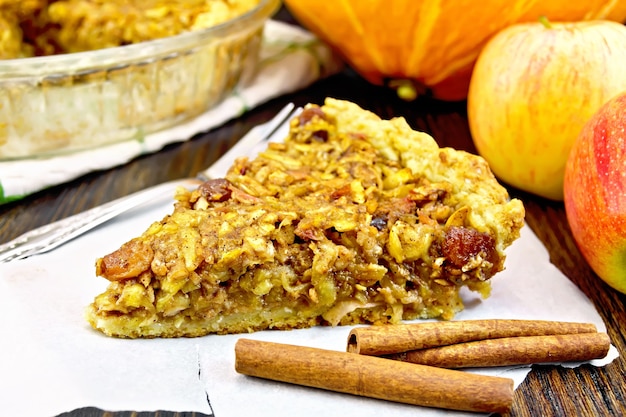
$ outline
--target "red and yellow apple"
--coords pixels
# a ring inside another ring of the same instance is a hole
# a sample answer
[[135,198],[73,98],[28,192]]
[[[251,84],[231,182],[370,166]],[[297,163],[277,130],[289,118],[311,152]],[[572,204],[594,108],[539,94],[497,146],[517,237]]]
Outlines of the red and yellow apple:
[[468,118],[473,139],[478,152],[488,161],[495,175],[510,185],[537,195],[559,201],[563,199],[563,178],[566,161],[572,144],[589,118],[609,99],[626,89],[626,26],[608,21],[591,21],[570,23],[540,22],[514,25],[498,33],[485,46],[479,56],[471,78],[468,99]]
[[567,218],[576,242],[585,259],[600,278],[622,293],[626,293],[626,91],[606,103],[587,123],[573,145],[566,166],[564,180],[564,202]]

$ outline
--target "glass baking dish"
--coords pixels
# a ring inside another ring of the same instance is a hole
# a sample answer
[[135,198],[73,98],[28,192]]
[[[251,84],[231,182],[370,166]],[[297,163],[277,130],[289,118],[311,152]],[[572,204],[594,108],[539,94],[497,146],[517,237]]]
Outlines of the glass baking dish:
[[261,0],[256,8],[241,16],[213,27],[147,42],[86,52],[20,59],[0,60],[0,160],[41,157],[76,151],[127,140],[140,140],[145,135],[174,125],[202,113],[219,102],[232,91],[246,71],[254,71],[258,58],[264,24],[280,5],[280,0]]

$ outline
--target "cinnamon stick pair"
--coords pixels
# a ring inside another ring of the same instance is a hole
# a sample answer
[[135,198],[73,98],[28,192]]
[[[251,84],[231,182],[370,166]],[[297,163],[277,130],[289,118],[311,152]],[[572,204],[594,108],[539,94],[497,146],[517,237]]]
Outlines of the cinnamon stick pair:
[[441,322],[363,327],[353,329],[349,335],[347,352],[343,352],[244,339],[239,339],[235,347],[235,367],[237,372],[252,376],[357,395],[416,405],[456,410],[493,413],[508,413],[513,402],[513,379],[480,375],[447,368],[495,366],[548,362],[582,361],[606,356],[610,345],[608,335],[598,332],[594,324],[519,320],[477,320],[472,321]]
[[512,405],[513,395],[513,379],[474,374],[460,371],[413,364],[371,356],[299,346],[252,340],[243,338],[238,340],[235,346],[235,371],[246,375],[356,395],[416,405],[456,410],[492,413],[507,413]]
[[354,353],[379,356],[414,363],[446,368],[489,367],[541,363],[583,361],[605,357],[610,347],[610,338],[604,333],[598,333],[594,324],[584,323],[520,320],[471,320],[469,321],[435,322],[401,325],[354,328],[349,334],[347,350]]

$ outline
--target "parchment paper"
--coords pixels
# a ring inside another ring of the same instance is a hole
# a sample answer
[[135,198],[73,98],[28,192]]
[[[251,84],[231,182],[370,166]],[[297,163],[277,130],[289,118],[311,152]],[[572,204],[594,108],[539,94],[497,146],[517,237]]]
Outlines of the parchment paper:
[[[107,337],[91,329],[83,317],[84,308],[108,285],[106,280],[94,276],[94,262],[96,258],[114,250],[171,210],[171,201],[165,200],[129,213],[50,253],[0,266],[0,414],[14,416],[51,416],[85,406],[92,406],[111,411],[151,411],[160,410],[201,412],[219,417],[268,416],[401,416],[476,415],[423,408],[313,389],[248,377],[236,373],[234,367],[234,343],[241,337],[344,351],[350,327],[326,327],[289,331],[268,331],[249,334],[180,339],[123,340]],[[591,302],[562,274],[550,263],[547,252],[528,226],[524,226],[521,238],[509,248],[505,271],[493,278],[493,293],[486,301],[469,292],[465,294],[466,309],[455,319],[514,318],[592,322],[603,332],[606,328]],[[470,371],[513,378],[517,387],[528,373],[529,367],[480,369]],[[612,346],[607,358],[591,362],[597,366],[604,366],[619,355]]]

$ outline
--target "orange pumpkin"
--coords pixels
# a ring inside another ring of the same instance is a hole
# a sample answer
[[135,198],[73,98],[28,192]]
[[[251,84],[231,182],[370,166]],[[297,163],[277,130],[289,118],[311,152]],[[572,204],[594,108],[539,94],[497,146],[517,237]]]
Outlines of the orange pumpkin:
[[337,50],[351,67],[373,84],[386,85],[405,91],[407,83],[418,93],[430,92],[437,99],[453,101],[466,99],[473,65],[482,47],[490,37],[506,27],[519,22],[535,21],[545,15],[551,22],[608,19],[623,22],[626,18],[626,9],[619,1],[603,0],[588,0],[583,2],[556,0],[537,0],[527,1],[489,0],[480,3],[468,0],[341,0],[337,1],[303,0],[284,0],[285,4],[294,17],[303,25]]

